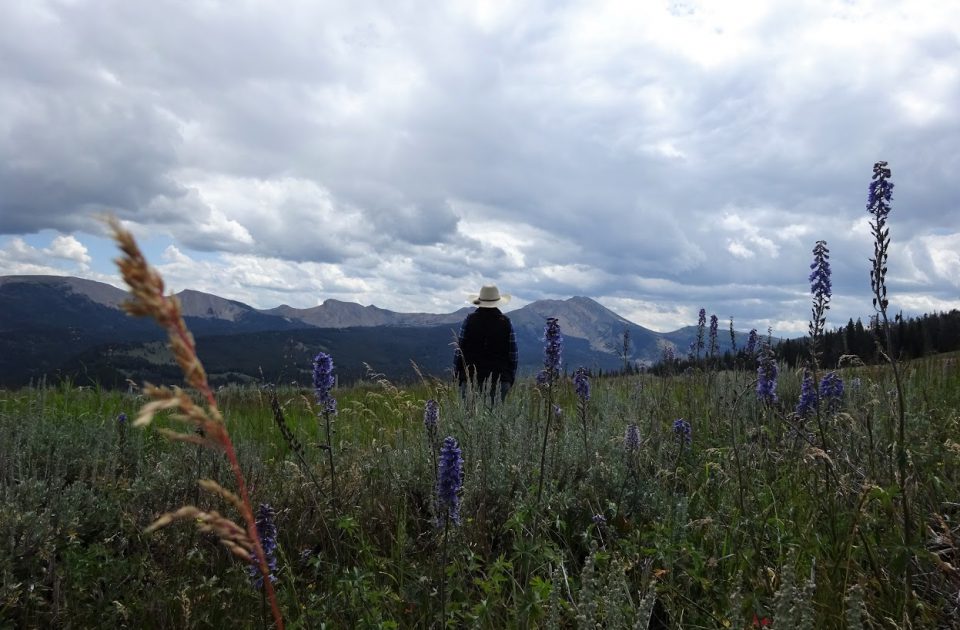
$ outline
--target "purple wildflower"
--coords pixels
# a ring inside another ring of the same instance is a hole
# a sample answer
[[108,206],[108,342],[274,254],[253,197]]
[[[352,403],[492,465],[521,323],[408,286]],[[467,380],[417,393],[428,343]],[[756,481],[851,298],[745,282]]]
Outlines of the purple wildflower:
[[872,214],[878,219],[886,219],[891,209],[890,203],[892,199],[892,191],[895,185],[889,181],[891,172],[886,161],[879,161],[874,164],[872,179],[868,189],[868,201],[867,206],[868,212]]
[[706,312],[704,308],[700,308],[698,315],[697,335],[696,346],[696,357],[699,361],[700,353],[704,347],[704,330],[706,323]]
[[809,326],[809,331],[815,354],[817,341],[822,335],[825,327],[826,319],[826,311],[830,308],[829,304],[832,296],[831,273],[829,258],[829,250],[824,240],[817,241],[813,250],[814,260],[810,265],[811,271],[809,278],[813,300],[811,319]]
[[561,357],[563,345],[563,338],[560,328],[558,318],[550,317],[546,319],[544,338],[544,369],[546,373],[548,383],[551,383],[559,377],[562,361]]
[[601,528],[606,525],[607,521],[603,514],[598,513],[592,516],[592,521],[596,526]]
[[672,345],[667,344],[662,347],[661,356],[661,363],[670,368],[676,361],[674,349]]
[[893,182],[889,181],[890,177],[890,170],[885,162],[881,161],[873,165],[873,175],[867,198],[867,212],[873,215],[873,219],[870,223],[870,231],[873,235],[873,258],[869,259],[872,264],[870,271],[870,287],[873,292],[873,306],[877,311],[886,313],[888,303],[886,279],[887,271],[887,251],[890,246],[890,230],[887,226],[887,217],[890,213],[890,202],[893,197]]
[[811,273],[809,277],[811,284],[811,291],[814,296],[823,296],[828,302],[832,295],[831,272],[829,260],[829,251],[825,240],[817,241],[813,250],[814,258],[814,262],[810,264]]
[[889,181],[891,172],[886,161],[877,161],[873,168],[872,180],[869,186],[867,209],[874,218],[870,224],[872,234],[874,238],[874,257],[870,259],[872,266],[870,271],[873,307],[879,312],[883,312],[886,321],[886,311],[888,304],[885,280],[887,269],[888,250],[890,243],[889,230],[886,226],[887,218],[891,209],[890,203],[892,198],[893,183]]
[[636,452],[640,446],[640,435],[638,425],[632,423],[627,426],[624,437],[624,448],[626,452],[631,453]]
[[437,497],[437,504],[442,517],[440,524],[448,518],[455,524],[460,525],[460,494],[463,484],[463,465],[462,452],[455,438],[451,437],[446,437],[441,448],[438,466]]
[[326,414],[335,414],[337,409],[336,399],[330,393],[335,383],[335,377],[333,376],[334,364],[331,356],[323,352],[319,352],[316,356],[313,363],[313,382],[316,394],[316,398],[322,412]]
[[801,394],[796,409],[797,416],[805,417],[813,410],[817,408],[818,404],[818,399],[816,389],[814,385],[813,377],[809,370],[804,370],[804,376],[801,387]]
[[758,367],[758,377],[756,389],[758,400],[763,403],[772,404],[777,401],[777,396],[776,392],[777,384],[778,370],[773,351],[769,346],[765,346],[761,352]]
[[842,380],[836,372],[831,371],[822,378],[819,387],[820,397],[825,401],[830,410],[835,410],[840,407],[844,393],[844,385]]
[[715,314],[711,314],[709,328],[709,356],[713,357],[716,355],[718,347],[718,318]]
[[746,353],[748,356],[752,356],[756,353],[758,338],[758,332],[756,328],[753,328],[749,333],[746,349]]
[[689,422],[681,418],[674,421],[673,426],[673,431],[682,447],[683,444],[690,445],[692,441],[692,428]]
[[590,400],[590,384],[586,369],[583,367],[579,367],[575,373],[573,381],[574,382],[575,392],[580,401],[585,402]]
[[431,399],[426,401],[424,415],[424,425],[431,444],[435,444],[437,439],[437,434],[439,418],[439,406],[436,400]]
[[[269,504],[260,504],[256,518],[256,525],[259,539],[262,547],[269,573],[268,577],[272,583],[276,582],[275,572],[276,568],[277,530],[275,519],[276,515],[274,510]],[[252,560],[248,568],[248,573],[255,588],[262,589],[264,584],[263,575],[257,562]]]
[[123,426],[128,422],[128,417],[126,413],[121,412],[117,417],[116,421],[118,425]]

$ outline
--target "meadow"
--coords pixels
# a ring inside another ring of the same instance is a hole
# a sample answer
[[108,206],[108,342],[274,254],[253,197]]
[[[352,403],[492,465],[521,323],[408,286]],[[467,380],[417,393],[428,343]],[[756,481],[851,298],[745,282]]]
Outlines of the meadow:
[[146,387],[117,392],[65,383],[0,393],[0,627],[578,628],[958,628],[960,623],[960,366],[957,355],[937,355],[907,362],[897,360],[887,319],[886,260],[889,168],[875,164],[870,203],[876,242],[871,276],[878,352],[887,363],[869,366],[848,355],[836,365],[819,364],[831,293],[828,251],[822,240],[813,249],[809,359],[794,372],[777,362],[774,348],[753,336],[731,369],[719,369],[714,318],[705,355],[705,312],[701,310],[695,360],[682,370],[668,347],[658,372],[596,378],[562,360],[562,330],[552,317],[544,325],[544,371],[516,384],[502,404],[448,381],[426,378],[402,388],[375,374],[351,387],[335,387],[335,359],[317,348],[312,386],[210,387],[175,298],[166,297],[162,280],[147,264],[129,233],[112,223],[124,257],[117,261],[132,293],[129,313],[153,318],[165,329],[188,388]]
[[[277,533],[276,593],[287,627],[426,627],[440,625],[442,582],[448,627],[646,627],[652,611],[670,628],[901,627],[906,614],[919,627],[955,627],[960,584],[957,521],[960,511],[960,368],[955,358],[934,357],[909,364],[904,371],[913,513],[921,536],[908,548],[900,525],[903,490],[896,480],[895,385],[889,368],[845,368],[840,373],[848,385],[842,406],[820,416],[830,447],[822,450],[789,413],[800,392],[799,374],[781,374],[778,405],[757,402],[753,370],[593,379],[589,399],[582,407],[570,379],[559,379],[552,394],[559,411],[549,437],[543,495],[537,500],[540,444],[545,426],[546,392],[532,381],[518,384],[503,405],[492,407],[440,381],[399,388],[381,380],[335,391],[339,407],[333,425],[336,483],[329,476],[324,430],[311,390],[226,388],[216,392],[255,502],[273,506]],[[229,468],[221,453],[128,426],[145,399],[139,392],[111,392],[65,385],[3,393],[0,403],[0,485],[3,504],[0,508],[0,625],[18,627],[264,627],[272,622],[262,591],[252,586],[250,574],[210,533],[198,533],[188,521],[144,534],[157,515],[183,503],[230,514],[231,505],[198,489],[197,478],[229,479]],[[446,550],[435,503],[435,453],[423,425],[426,399],[439,402],[439,435],[457,437],[464,460],[460,525],[448,527]],[[270,402],[275,392],[291,439],[284,439]],[[909,602],[901,580],[907,563],[915,566]],[[689,442],[673,428],[681,417],[692,427]],[[639,429],[639,444],[624,445],[629,424]]]

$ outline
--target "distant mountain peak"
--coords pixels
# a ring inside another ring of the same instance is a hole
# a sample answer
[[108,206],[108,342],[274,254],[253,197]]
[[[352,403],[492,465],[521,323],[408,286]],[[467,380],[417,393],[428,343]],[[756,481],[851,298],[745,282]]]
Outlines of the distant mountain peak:
[[244,314],[256,312],[253,308],[241,302],[190,289],[184,289],[175,295],[181,303],[183,315],[196,317],[220,319],[230,321],[235,321]]

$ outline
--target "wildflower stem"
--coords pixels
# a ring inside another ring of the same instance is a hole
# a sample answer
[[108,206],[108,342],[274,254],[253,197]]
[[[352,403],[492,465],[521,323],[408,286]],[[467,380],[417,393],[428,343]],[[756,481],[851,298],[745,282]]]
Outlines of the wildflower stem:
[[[897,396],[897,465],[903,512],[903,528],[904,542],[908,555],[912,555],[914,533],[908,485],[905,416],[905,409],[902,380],[898,363],[895,355],[891,329],[888,318],[888,304],[886,283],[888,251],[890,243],[889,230],[887,223],[894,184],[889,181],[891,171],[886,161],[879,161],[874,164],[872,179],[869,189],[867,209],[873,218],[870,223],[871,231],[874,238],[874,256],[871,260],[872,266],[870,273],[873,305],[878,317],[878,326],[882,325],[883,335],[886,347],[885,353],[878,338],[877,344],[893,371]],[[905,622],[909,625],[912,620],[912,589],[913,575],[912,558],[908,558],[904,565]]]
[[331,431],[331,425],[330,412],[326,409],[324,413],[326,441],[326,448],[330,473],[331,493],[334,504],[337,504],[339,494],[337,490],[333,452],[333,445]]
[[539,477],[538,483],[537,500],[536,502],[539,510],[541,500],[545,473],[545,461],[548,438],[551,426],[551,420],[553,415],[553,385],[552,382],[548,385],[548,393],[546,409],[546,419],[540,458]]
[[440,628],[445,627],[446,613],[446,590],[447,546],[449,530],[449,511],[445,511],[444,516],[444,526],[441,555],[440,578],[440,593],[441,605]]

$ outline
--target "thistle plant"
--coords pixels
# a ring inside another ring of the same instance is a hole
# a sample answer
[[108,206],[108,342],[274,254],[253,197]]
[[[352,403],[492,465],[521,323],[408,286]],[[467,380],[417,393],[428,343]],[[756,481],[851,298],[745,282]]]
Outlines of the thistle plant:
[[205,512],[190,504],[160,516],[145,531],[152,532],[177,520],[191,520],[201,532],[214,533],[229,551],[244,562],[256,564],[260,570],[276,628],[283,629],[283,620],[272,584],[268,578],[271,572],[260,539],[245,479],[233,444],[202,364],[197,356],[195,342],[183,319],[179,299],[164,294],[165,287],[161,275],[148,264],[132,234],[111,216],[107,220],[122,254],[116,261],[123,278],[130,289],[131,298],[121,306],[131,316],[152,318],[167,332],[169,345],[188,385],[197,391],[203,400],[203,405],[196,404],[190,395],[178,387],[170,388],[145,385],[144,394],[151,399],[140,411],[134,426],[142,427],[150,424],[158,412],[175,409],[172,419],[191,427],[192,431],[182,432],[160,428],[156,430],[172,440],[192,443],[223,452],[229,463],[239,494],[235,494],[211,480],[199,480],[200,487],[220,497],[236,508],[245,523],[244,528],[215,511]]
[[334,365],[331,355],[321,352],[315,356],[313,363],[313,381],[317,403],[324,421],[326,442],[323,448],[327,452],[331,486],[331,493],[335,501],[337,496],[336,480],[333,451],[332,429],[331,425],[332,417],[337,411],[336,399],[331,395],[331,390],[336,381],[333,375]]
[[[891,171],[886,161],[879,161],[874,164],[872,178],[868,188],[867,210],[872,216],[870,223],[871,232],[874,239],[874,256],[870,259],[871,265],[870,276],[873,306],[876,313],[878,327],[883,333],[886,344],[885,355],[892,369],[896,386],[898,407],[897,426],[897,458],[899,482],[902,489],[903,522],[904,542],[908,550],[912,548],[914,535],[908,487],[905,415],[903,388],[899,366],[894,353],[892,334],[887,313],[888,305],[886,281],[888,253],[890,242],[887,220],[891,209],[892,191],[895,185],[890,181]],[[912,616],[911,604],[912,596],[912,568],[910,560],[904,564],[904,586],[906,598],[905,616]]]

